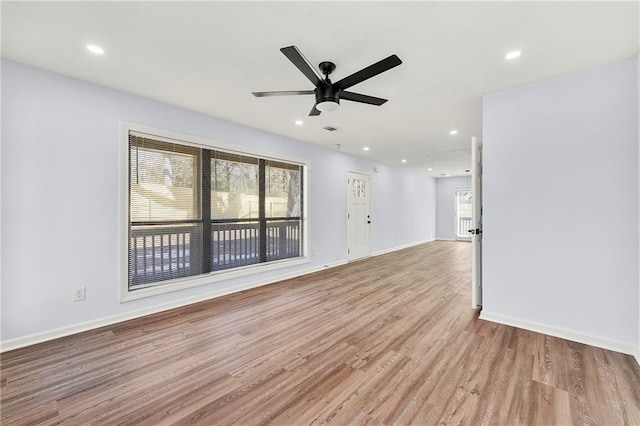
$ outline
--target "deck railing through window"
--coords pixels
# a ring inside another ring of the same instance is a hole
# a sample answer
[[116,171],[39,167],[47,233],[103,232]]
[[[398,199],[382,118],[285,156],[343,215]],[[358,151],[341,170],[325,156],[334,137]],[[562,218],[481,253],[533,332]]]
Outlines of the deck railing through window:
[[458,236],[462,238],[471,238],[471,234],[469,232],[472,228],[472,218],[470,217],[459,217],[458,226]]
[[259,233],[259,223],[257,222],[227,223],[212,223],[212,268],[214,271],[232,268],[261,262],[259,252],[260,248]]
[[201,257],[202,248],[200,235],[203,227],[198,223],[189,223],[164,226],[153,225],[132,226],[130,231],[129,278],[129,288],[136,288],[149,283],[200,274],[202,269],[198,262]]
[[[202,265],[198,264],[202,252],[202,226],[199,222],[165,226],[158,225],[146,226],[132,226],[130,234],[129,277],[129,285],[131,289],[143,287],[149,283],[202,274]],[[260,242],[259,221],[249,221],[217,223],[213,220],[211,228],[211,270],[216,271],[260,263]],[[266,230],[267,241],[266,248],[266,261],[297,257],[301,255],[301,232],[299,219],[287,220],[267,221]]]
[[267,261],[300,256],[300,220],[283,220],[281,221],[267,222]]

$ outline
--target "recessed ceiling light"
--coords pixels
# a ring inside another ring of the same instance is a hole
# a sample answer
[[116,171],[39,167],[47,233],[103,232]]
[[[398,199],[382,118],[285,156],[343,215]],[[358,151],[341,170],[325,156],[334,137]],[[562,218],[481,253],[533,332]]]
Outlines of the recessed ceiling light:
[[428,171],[432,171],[433,169],[432,168],[428,168]]
[[96,45],[87,45],[87,49],[91,52],[98,55],[104,54],[104,50],[100,47]]
[[517,58],[521,56],[521,52],[516,50],[516,51],[509,52],[505,57],[508,60],[512,60]]
[[402,159],[401,161],[402,163],[406,163],[407,161],[407,159]]
[[365,146],[361,149],[363,149],[363,151],[368,151],[371,149],[367,146]]
[[301,120],[296,120],[295,123],[297,126],[301,126],[303,125],[303,121]]
[[452,130],[448,133],[450,133],[450,135],[454,135],[458,134],[458,130]]
[[446,177],[450,177],[450,174],[446,174]]

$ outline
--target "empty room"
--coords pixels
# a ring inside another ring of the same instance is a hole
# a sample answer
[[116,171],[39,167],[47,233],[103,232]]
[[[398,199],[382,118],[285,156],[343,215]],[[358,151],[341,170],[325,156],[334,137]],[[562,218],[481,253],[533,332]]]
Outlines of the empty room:
[[0,423],[4,425],[112,425],[133,424],[272,425],[349,424],[408,425],[640,425],[640,2],[289,1],[115,2],[1,1]]

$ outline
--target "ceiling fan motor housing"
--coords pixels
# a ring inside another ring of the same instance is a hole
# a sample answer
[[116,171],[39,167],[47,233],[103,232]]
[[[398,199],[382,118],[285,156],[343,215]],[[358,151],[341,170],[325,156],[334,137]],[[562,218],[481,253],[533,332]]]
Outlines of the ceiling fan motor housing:
[[334,102],[339,104],[340,89],[331,84],[327,79],[327,84],[319,85],[315,90],[316,104],[324,102]]

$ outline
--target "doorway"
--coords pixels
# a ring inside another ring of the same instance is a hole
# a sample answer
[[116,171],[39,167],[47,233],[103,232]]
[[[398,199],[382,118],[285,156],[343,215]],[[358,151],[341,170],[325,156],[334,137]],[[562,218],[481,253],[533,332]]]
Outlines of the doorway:
[[471,241],[471,235],[470,230],[473,229],[472,222],[472,192],[470,188],[456,188],[455,193],[455,231],[456,229],[455,238],[459,241]]
[[370,227],[371,221],[369,208],[370,186],[370,182],[369,175],[353,172],[348,172],[348,182],[347,186],[348,202],[348,247],[347,260],[352,261],[370,256]]

